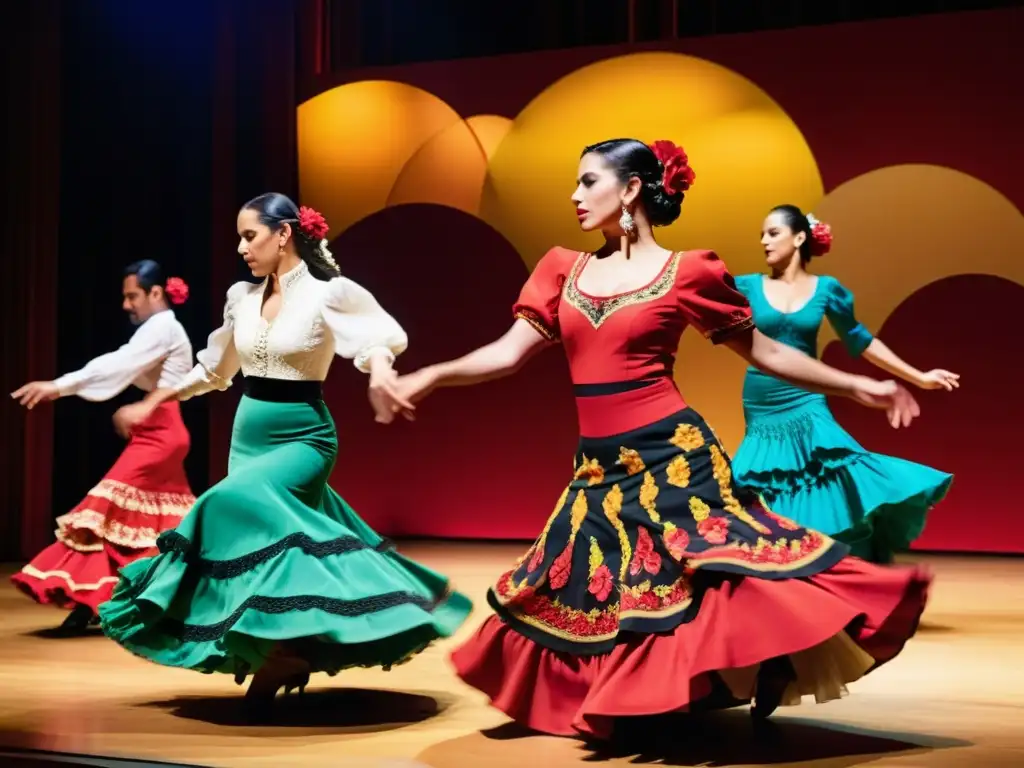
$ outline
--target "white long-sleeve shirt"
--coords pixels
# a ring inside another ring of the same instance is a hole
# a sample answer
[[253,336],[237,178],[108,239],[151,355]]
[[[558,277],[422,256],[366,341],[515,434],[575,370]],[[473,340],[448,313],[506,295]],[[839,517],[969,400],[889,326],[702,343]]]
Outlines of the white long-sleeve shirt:
[[228,290],[222,326],[210,335],[206,347],[197,356],[199,363],[177,388],[180,400],[228,387],[239,370],[246,376],[291,380],[324,381],[335,355],[352,360],[359,371],[368,372],[369,358],[380,350],[393,359],[407,348],[407,334],[394,318],[383,309],[370,292],[344,276],[323,282],[312,276],[304,262],[281,277],[282,302],[275,320],[268,323],[261,315],[263,297],[267,284],[236,283]]
[[153,315],[139,326],[128,342],[117,350],[97,357],[81,369],[61,376],[54,381],[62,396],[76,395],[88,401],[103,401],[114,397],[131,385],[147,392],[157,388],[177,388],[192,369],[192,347],[186,332],[172,310],[164,310]]

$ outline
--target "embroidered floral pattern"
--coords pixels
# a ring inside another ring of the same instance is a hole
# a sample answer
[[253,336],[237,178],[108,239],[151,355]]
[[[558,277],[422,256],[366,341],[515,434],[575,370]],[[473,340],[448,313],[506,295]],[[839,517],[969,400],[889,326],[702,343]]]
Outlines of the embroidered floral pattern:
[[719,488],[724,504],[725,510],[740,519],[760,534],[770,534],[771,530],[751,515],[738,501],[733,494],[731,470],[723,452],[717,445],[710,445],[710,451],[714,477],[718,482]]
[[705,443],[705,439],[703,434],[697,426],[690,424],[679,424],[676,428],[673,437],[668,441],[674,446],[685,452],[689,452],[702,447]]
[[[756,505],[740,503],[746,497],[733,488],[728,456],[704,424],[687,423],[685,414],[665,420],[649,433],[604,439],[587,438],[574,458],[573,483],[564,492],[539,537],[514,570],[507,572],[491,592],[504,620],[548,641],[553,650],[599,652],[612,648],[621,632],[668,632],[691,617],[687,609],[697,600],[690,579],[702,569],[751,575],[770,573],[798,578],[821,571],[817,561],[834,550],[831,538],[805,529]],[[582,532],[585,554],[574,549]]]
[[690,511],[694,519],[698,524],[710,516],[710,508],[708,504],[698,497],[694,496],[690,498],[688,503]]
[[[799,539],[788,540],[783,537],[773,542],[761,536],[753,546],[746,542],[740,542],[698,553],[691,553],[690,557],[695,563],[734,562],[742,562],[749,566],[784,566],[791,567],[815,558],[833,541],[829,538],[812,530]],[[777,570],[774,568],[760,568],[757,570]]]
[[689,484],[691,475],[691,471],[689,463],[684,456],[678,454],[669,464],[667,468],[667,480],[670,484],[680,488],[686,488]]
[[652,586],[651,581],[645,581],[636,586],[623,588],[620,599],[620,618],[624,617],[629,613],[643,613],[658,612],[673,608],[680,611],[692,602],[692,591],[687,577],[682,576],[671,585]]
[[606,602],[614,587],[613,576],[609,568],[604,562],[603,554],[596,538],[590,537],[589,575],[588,591],[599,601]]
[[588,460],[584,454],[579,466],[575,469],[574,479],[579,480],[585,480],[591,486],[602,483],[606,473],[596,459],[592,459]]
[[528,572],[534,572],[543,562],[548,534],[552,525],[561,512],[567,500],[570,487],[566,487],[559,498],[540,535],[530,550],[517,562],[517,566],[521,564],[529,555],[529,562],[527,568]]
[[686,556],[686,551],[690,540],[689,535],[685,530],[678,528],[673,523],[664,523],[663,541],[667,550],[672,558],[678,561],[682,561]]
[[568,582],[571,571],[573,549],[574,543],[587,512],[587,501],[583,490],[581,489],[574,500],[571,510],[571,528],[568,541],[564,549],[555,559],[548,572],[548,581],[552,589],[562,589]]
[[729,521],[726,517],[710,516],[698,523],[697,529],[698,533],[706,539],[710,544],[719,545],[726,543],[729,526]]
[[632,476],[644,471],[646,467],[638,451],[624,447],[620,447],[617,464],[624,466],[628,475]]
[[659,491],[652,473],[645,471],[645,477],[640,490],[639,499],[640,504],[647,512],[653,523],[660,523],[661,519],[655,504]]
[[662,563],[661,557],[654,549],[654,543],[648,530],[643,527],[639,527],[635,552],[629,567],[629,573],[633,576],[639,575],[641,571],[645,571],[649,574],[656,575],[660,572]]
[[546,595],[535,593],[531,587],[522,588],[513,581],[513,572],[508,572],[499,579],[495,591],[503,604],[516,603],[516,617],[526,623],[539,628],[555,636],[585,642],[594,642],[614,637],[618,631],[619,615],[619,603],[610,604],[606,609],[585,611],[569,607]]
[[588,254],[580,254],[575,263],[563,287],[563,298],[586,318],[594,328],[598,328],[615,312],[626,307],[649,302],[664,297],[674,286],[682,252],[677,252],[672,255],[660,276],[647,286],[633,291],[606,298],[589,297],[581,292],[577,286],[578,277],[588,260]]
[[623,494],[619,485],[615,484],[602,501],[602,506],[606,516],[616,530],[619,539],[621,552],[621,562],[619,579],[624,581],[631,557],[631,547],[626,529],[622,522],[620,515],[623,501]]
[[556,332],[547,326],[539,314],[532,310],[521,308],[513,314],[515,319],[521,319],[529,323],[542,337],[551,342],[559,340]]

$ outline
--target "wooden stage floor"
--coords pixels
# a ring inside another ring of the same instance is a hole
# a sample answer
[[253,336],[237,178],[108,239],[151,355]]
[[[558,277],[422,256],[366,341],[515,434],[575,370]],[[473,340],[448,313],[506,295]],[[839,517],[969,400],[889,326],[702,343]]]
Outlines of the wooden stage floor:
[[55,639],[45,632],[63,619],[60,611],[35,605],[6,584],[7,567],[0,593],[0,749],[19,748],[142,759],[189,765],[290,768],[294,766],[477,768],[552,768],[577,765],[783,766],[820,767],[872,766],[997,768],[1024,765],[1024,558],[920,557],[937,576],[922,630],[899,659],[851,687],[851,697],[824,705],[780,709],[767,732],[754,734],[745,709],[667,724],[664,743],[647,747],[642,754],[592,752],[577,741],[522,733],[487,705],[485,698],[456,679],[448,667],[447,652],[489,613],[483,595],[490,579],[523,548],[506,544],[416,543],[402,550],[451,576],[459,588],[477,599],[477,611],[458,636],[392,672],[361,670],[314,678],[303,699],[292,698],[283,718],[273,728],[240,725],[236,703],[243,692],[227,676],[208,676],[160,667],[135,658],[97,633],[86,638]]

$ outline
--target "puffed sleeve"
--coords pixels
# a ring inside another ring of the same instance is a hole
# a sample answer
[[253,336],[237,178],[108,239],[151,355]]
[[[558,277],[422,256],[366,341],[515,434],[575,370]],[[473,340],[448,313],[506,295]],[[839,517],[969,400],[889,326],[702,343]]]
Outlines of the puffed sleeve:
[[827,278],[830,282],[826,306],[826,315],[830,323],[851,356],[856,357],[860,356],[872,342],[874,337],[856,318],[854,308],[854,295],[835,278]]
[[691,251],[682,256],[677,277],[677,288],[680,305],[688,322],[699,330],[715,344],[721,343],[740,333],[753,327],[751,308],[745,296],[737,289],[734,279],[721,259],[712,251]]
[[560,339],[559,312],[562,289],[574,259],[574,254],[566,249],[555,247],[548,251],[538,263],[523,287],[513,309],[513,318],[525,320],[547,340],[556,341]]
[[186,400],[215,390],[222,391],[230,387],[232,378],[237,374],[240,368],[240,361],[234,342],[235,313],[238,302],[252,289],[252,284],[240,282],[233,285],[227,292],[222,325],[210,334],[205,348],[197,354],[197,364],[193,369],[177,387],[178,400]]
[[166,357],[171,347],[172,339],[167,319],[156,314],[139,327],[128,342],[115,351],[97,357],[81,369],[61,376],[55,382],[62,396],[76,395],[88,401],[104,401],[118,395],[136,380],[141,374]]
[[348,278],[338,277],[331,280],[327,286],[323,310],[323,318],[334,339],[335,353],[339,356],[353,361],[356,368],[364,373],[370,373],[370,360],[376,353],[383,353],[392,361],[408,347],[408,337],[401,325],[383,308],[369,291]]

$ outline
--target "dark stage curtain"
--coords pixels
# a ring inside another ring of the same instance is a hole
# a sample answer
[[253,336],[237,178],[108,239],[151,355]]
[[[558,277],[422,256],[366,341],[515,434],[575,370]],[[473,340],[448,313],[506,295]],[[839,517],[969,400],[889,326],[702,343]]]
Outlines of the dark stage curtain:
[[[192,286],[190,301],[176,310],[198,351],[220,317],[226,288],[248,274],[236,252],[235,213],[242,202],[269,189],[296,194],[295,109],[297,49],[315,40],[315,34],[297,29],[302,4],[272,0],[177,0],[140,3],[133,0],[31,0],[4,9],[4,28],[19,31],[8,36],[4,52],[12,86],[5,149],[5,228],[9,269],[3,281],[3,378],[8,390],[31,378],[51,378],[125,342],[133,330],[120,308],[121,273],[128,262],[153,257]],[[0,540],[4,559],[28,558],[52,540],[53,519],[75,505],[110,466],[123,446],[109,420],[118,406],[141,396],[133,388],[109,403],[90,403],[71,397],[26,413],[8,403],[2,408],[4,514],[0,514]],[[197,494],[223,475],[235,395],[215,395],[183,404],[193,442],[186,469]],[[304,23],[316,20],[306,9]]]
[[[4,394],[29,380],[53,378],[56,359],[54,343],[58,240],[61,66],[60,45],[61,0],[36,0],[11,3],[3,8],[5,93],[8,101],[3,146],[4,203],[2,210],[5,270],[0,285],[2,349],[0,356]],[[50,509],[53,411],[45,406],[29,414],[5,397],[0,412],[0,441],[3,445],[0,469],[3,509],[0,513],[0,558],[9,559],[46,543],[51,535]],[[43,516],[32,514],[32,510],[47,510]]]

